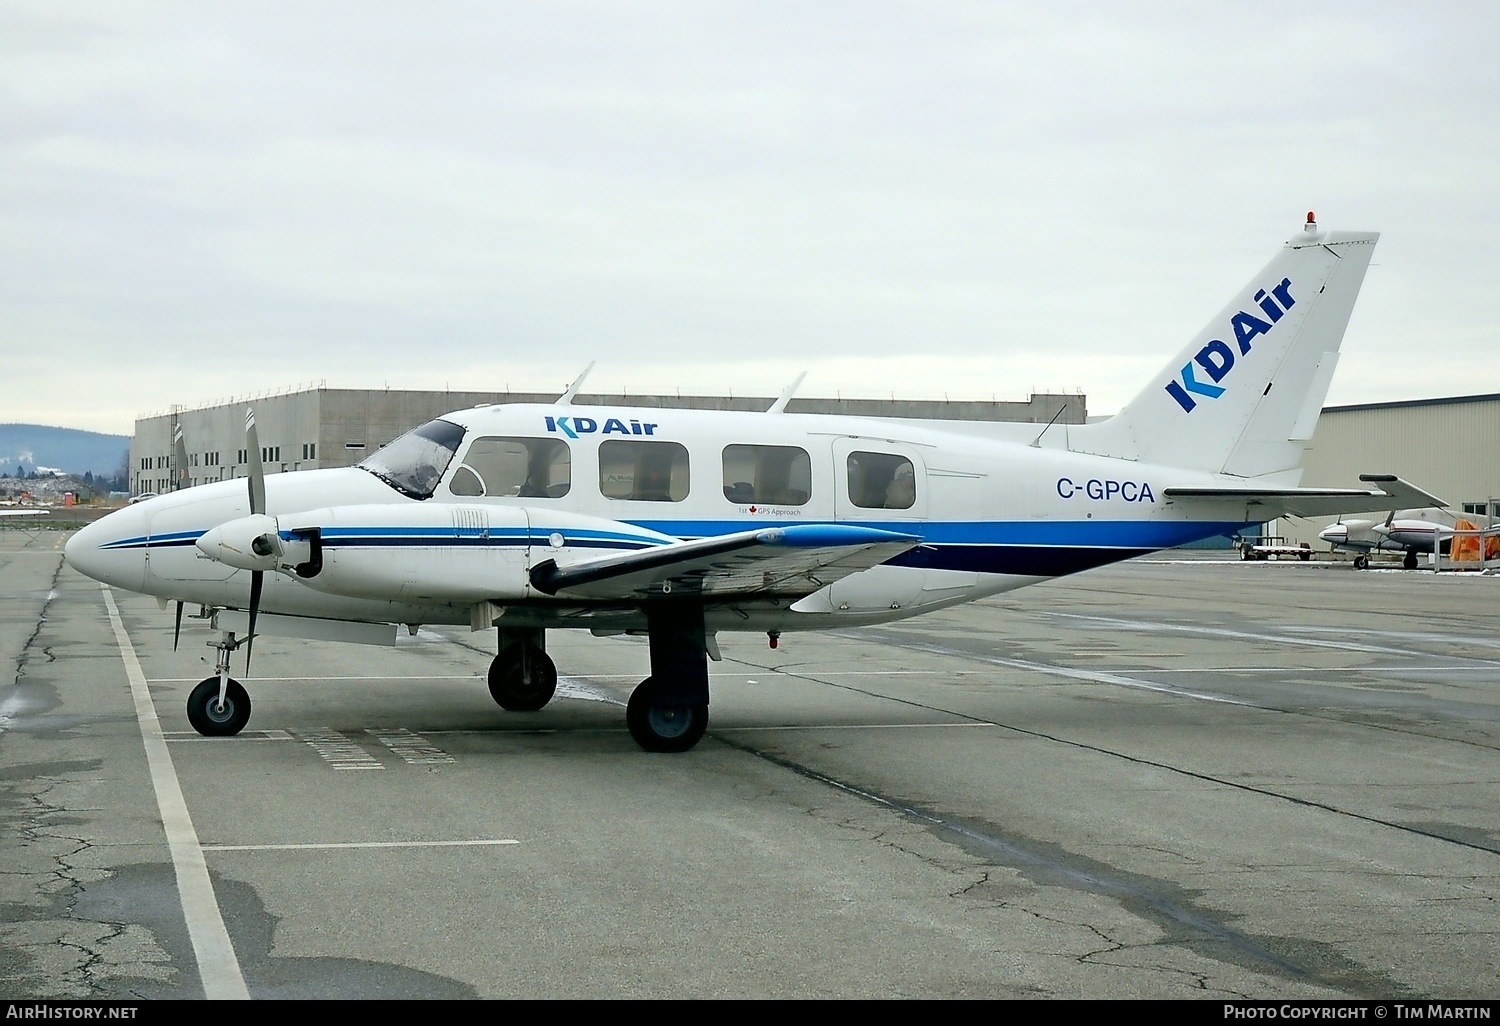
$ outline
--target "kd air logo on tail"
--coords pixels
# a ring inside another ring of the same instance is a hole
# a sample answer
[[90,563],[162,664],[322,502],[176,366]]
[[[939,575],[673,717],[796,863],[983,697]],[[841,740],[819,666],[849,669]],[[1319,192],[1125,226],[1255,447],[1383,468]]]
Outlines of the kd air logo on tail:
[[[1213,339],[1200,349],[1193,359],[1182,367],[1179,377],[1166,385],[1164,390],[1187,412],[1192,412],[1197,405],[1194,395],[1216,400],[1225,393],[1227,387],[1219,384],[1235,366],[1236,354],[1223,340]],[[1268,293],[1263,288],[1253,298],[1266,316],[1267,321],[1241,310],[1231,318],[1231,325],[1241,357],[1250,353],[1252,339],[1267,332],[1296,303],[1290,292],[1291,283],[1288,277]],[[1200,380],[1195,365],[1207,376],[1207,380]]]

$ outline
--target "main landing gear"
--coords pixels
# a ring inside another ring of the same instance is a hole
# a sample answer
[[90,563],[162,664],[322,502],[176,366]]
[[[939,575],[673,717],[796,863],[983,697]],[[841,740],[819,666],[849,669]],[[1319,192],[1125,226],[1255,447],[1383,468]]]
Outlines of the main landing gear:
[[[702,606],[690,603],[662,603],[647,610],[651,674],[634,689],[627,705],[626,722],[632,738],[647,752],[683,753],[697,745],[708,725],[708,684],[707,659]],[[492,697],[504,709],[517,712],[538,711],[554,697],[558,679],[555,665],[545,651],[545,632],[541,629],[499,629],[499,652],[489,668],[488,682]]]
[[633,691],[627,706],[627,725],[632,737],[647,752],[676,753],[688,751],[695,746],[705,733],[708,721],[708,704],[665,694],[665,689],[658,687],[653,676],[645,679]]
[[627,725],[634,740],[647,752],[678,753],[693,749],[707,729],[709,700],[706,644],[702,606],[690,603],[663,603],[646,607],[650,647],[651,673],[634,691],[627,705]]
[[499,629],[500,651],[491,663],[488,675],[488,685],[493,698],[504,710],[516,712],[531,712],[542,709],[554,696],[557,684],[556,664],[545,654],[545,632],[540,629],[523,631]]
[[1403,568],[1407,570],[1414,570],[1418,568],[1418,554],[1413,550],[1408,550],[1403,559]]
[[240,732],[247,723],[251,713],[251,704],[248,694],[240,683],[228,676],[230,655],[239,645],[232,632],[225,631],[212,647],[216,649],[215,676],[204,679],[191,691],[187,704],[187,713],[190,724],[201,734],[207,736],[231,736]]

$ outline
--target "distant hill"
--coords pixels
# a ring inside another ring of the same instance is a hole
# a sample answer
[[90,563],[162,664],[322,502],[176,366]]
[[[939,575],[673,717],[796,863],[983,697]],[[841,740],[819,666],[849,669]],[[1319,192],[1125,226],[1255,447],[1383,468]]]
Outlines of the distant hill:
[[131,437],[65,428],[13,423],[0,425],[0,474],[14,476],[18,473],[50,469],[81,476],[86,473],[109,478],[126,474]]

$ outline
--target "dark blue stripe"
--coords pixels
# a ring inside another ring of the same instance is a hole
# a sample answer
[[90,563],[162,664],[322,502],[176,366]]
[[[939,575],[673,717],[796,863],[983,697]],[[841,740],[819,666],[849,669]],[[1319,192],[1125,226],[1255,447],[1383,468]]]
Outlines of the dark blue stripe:
[[[727,520],[634,522],[636,526],[682,538],[710,537],[756,528],[787,531],[806,544],[833,544],[883,540],[881,532],[923,539],[921,545],[888,561],[888,565],[982,573],[1053,577],[1066,575],[1217,535],[1228,535],[1245,526],[1239,522],[1101,521],[1027,522],[927,522],[899,521],[847,523]],[[492,531],[464,528],[334,528],[324,529],[324,546],[330,549],[436,547],[472,548],[533,546],[545,549],[552,533],[561,533],[571,547],[612,550],[646,549],[664,543],[623,533],[545,528]],[[177,532],[148,539],[140,536],[108,544],[108,549],[157,548],[168,549],[192,545],[202,532]]]
[[[1166,521],[1114,521],[1102,520],[1062,521],[923,522],[919,521],[857,521],[860,527],[919,537],[928,545],[1062,546],[1086,548],[1119,548],[1141,552],[1168,548],[1205,538],[1232,534],[1245,526],[1244,522]],[[637,526],[683,538],[710,537],[760,526],[755,520],[652,521],[629,521]],[[794,520],[779,519],[762,522],[766,528],[785,528],[802,522]]]
[[[482,548],[533,547],[541,549],[550,548],[546,536],[534,537],[529,540],[524,537],[416,537],[362,536],[352,534],[323,542],[323,549],[396,548]],[[655,544],[614,540],[594,540],[569,538],[567,544],[573,548],[621,549],[630,550],[656,548]]]
[[1158,550],[1108,547],[1052,546],[995,546],[935,545],[919,547],[888,560],[885,565],[980,573],[1051,577],[1060,577],[1127,559]]

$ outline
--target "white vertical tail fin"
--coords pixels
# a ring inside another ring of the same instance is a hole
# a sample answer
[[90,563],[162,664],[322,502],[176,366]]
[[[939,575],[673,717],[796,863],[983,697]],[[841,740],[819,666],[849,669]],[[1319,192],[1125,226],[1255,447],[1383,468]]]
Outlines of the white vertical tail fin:
[[1379,233],[1321,231],[1310,214],[1306,227],[1133,399],[1110,420],[1069,430],[1069,447],[1073,450],[1244,477],[1281,473],[1298,468],[1329,387],[1343,336]]

